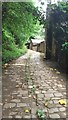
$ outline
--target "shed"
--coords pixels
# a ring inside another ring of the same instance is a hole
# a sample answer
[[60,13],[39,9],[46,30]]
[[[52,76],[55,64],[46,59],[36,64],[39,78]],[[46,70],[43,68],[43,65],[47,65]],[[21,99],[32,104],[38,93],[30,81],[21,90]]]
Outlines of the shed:
[[40,40],[42,39],[31,39],[30,42],[30,49],[35,51],[44,53],[45,49],[45,40],[44,39]]

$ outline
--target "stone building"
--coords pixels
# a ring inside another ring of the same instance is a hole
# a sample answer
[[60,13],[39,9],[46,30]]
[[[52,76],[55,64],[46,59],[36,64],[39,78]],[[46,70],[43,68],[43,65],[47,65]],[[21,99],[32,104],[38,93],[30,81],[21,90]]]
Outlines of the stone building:
[[[44,39],[40,40],[42,39],[32,39],[31,38],[30,43],[28,48],[35,51],[44,53],[45,51],[45,40]],[[27,45],[29,43],[28,41]]]
[[30,49],[35,51],[44,53],[45,51],[45,40],[44,39],[42,40],[35,39],[31,39],[30,44]]

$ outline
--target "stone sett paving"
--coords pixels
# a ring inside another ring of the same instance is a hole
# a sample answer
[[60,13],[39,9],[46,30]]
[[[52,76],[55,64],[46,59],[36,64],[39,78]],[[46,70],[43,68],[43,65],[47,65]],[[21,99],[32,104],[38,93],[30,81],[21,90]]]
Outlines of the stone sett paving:
[[[9,64],[8,65],[8,66],[3,69],[3,83],[2,81],[3,89],[3,95],[2,99],[3,103],[3,118],[37,118],[36,112],[39,108],[40,109],[44,111],[47,118],[53,118],[51,119],[60,118],[66,118],[66,105],[60,105],[58,101],[62,99],[65,100],[66,100],[66,77],[62,75],[61,74],[55,67],[54,69],[54,64],[51,64],[51,62],[45,60],[44,62],[42,58],[43,55],[39,53],[34,51],[28,50],[28,52],[27,53],[16,60],[15,60]],[[25,110],[29,110],[28,114],[27,112],[26,114]],[[46,106],[46,101],[48,101],[48,103]],[[34,89],[31,87],[34,86]]]

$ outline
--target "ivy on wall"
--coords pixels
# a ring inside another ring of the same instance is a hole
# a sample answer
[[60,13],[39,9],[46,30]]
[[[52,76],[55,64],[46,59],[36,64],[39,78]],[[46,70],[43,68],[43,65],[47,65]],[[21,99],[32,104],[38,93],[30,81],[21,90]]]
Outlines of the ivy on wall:
[[47,14],[46,18],[46,22],[47,34],[47,55],[50,59],[52,55],[52,42],[54,39],[56,47],[56,51],[55,55],[58,62],[64,67],[64,66],[68,68],[68,64],[66,62],[68,59],[68,2],[59,2],[56,4],[49,4],[48,6],[46,16]]

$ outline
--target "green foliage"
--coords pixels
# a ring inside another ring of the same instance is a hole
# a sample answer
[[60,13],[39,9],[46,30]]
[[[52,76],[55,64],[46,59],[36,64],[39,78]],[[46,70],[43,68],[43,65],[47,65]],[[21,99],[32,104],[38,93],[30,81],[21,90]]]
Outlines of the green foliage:
[[64,42],[66,43],[62,44],[62,48],[61,51],[62,49],[62,53],[63,51],[65,55],[68,55],[68,42]]
[[[21,49],[15,48],[15,45],[13,51],[8,50],[4,49],[2,50],[4,50],[3,53],[3,63],[5,63],[11,61],[11,60],[16,58],[25,53],[27,50],[26,48],[23,48],[23,50]],[[12,45],[12,47],[13,47],[13,46]]]
[[25,47],[25,50],[23,46],[23,49],[19,49],[15,43],[14,41],[14,37],[13,37],[11,32],[9,32],[9,31],[6,27],[6,29],[7,30],[3,29],[2,34],[2,40],[3,38],[2,45],[2,57],[3,63],[9,62],[8,61],[20,56],[20,55],[25,53],[27,49]]
[[68,24],[68,2],[60,2],[56,5],[57,4],[51,5],[49,5],[47,11],[47,27],[50,27],[50,23],[52,26],[52,30],[54,38],[58,41],[56,42],[60,42],[60,40],[62,44],[63,42],[63,41],[68,39],[68,26],[67,28]]
[[14,39],[11,33],[7,30],[4,30],[3,28],[3,40],[2,49],[2,53],[3,63],[8,62],[8,61],[20,56],[20,55],[25,53],[27,50],[23,45],[23,49],[19,49],[16,44],[15,45]]
[[28,2],[27,4],[26,2],[18,3],[14,2],[16,3],[3,3],[3,27],[4,29],[7,25],[8,28],[14,36],[16,39],[16,41],[15,42],[21,47],[29,36],[30,36],[33,31],[34,33],[34,25],[35,25],[34,23],[36,20],[34,16],[32,14],[33,10],[35,9],[33,5],[31,5],[33,4]]
[[38,109],[37,112],[38,117],[42,120],[47,120],[45,114],[43,110]]
[[15,58],[19,56],[25,52],[26,50],[26,48],[24,48],[25,43],[29,37],[33,34],[37,33],[37,31],[38,31],[40,27],[38,22],[37,21],[37,17],[33,14],[37,12],[37,8],[35,8],[32,2],[3,2],[2,5],[2,31],[3,35],[2,33],[2,37],[3,43],[2,41],[3,55],[3,61],[4,63],[9,61],[10,60]]
[[60,49],[61,49],[63,43],[67,40],[68,40],[68,2],[58,2],[58,4],[49,4],[48,8],[47,9],[47,13],[46,26],[49,32],[50,31],[51,31],[52,37],[53,38],[55,39],[57,44],[59,45]]
[[[46,18],[46,22],[47,34],[47,55],[51,54],[50,55],[49,57],[50,59],[53,52],[52,49],[53,49],[52,42],[53,41],[55,45],[55,54],[54,52],[53,56],[60,65],[64,68],[64,67],[68,69],[68,63],[67,65],[68,57],[68,2],[59,2],[56,4],[49,4],[48,6],[46,16],[47,14]],[[49,50],[51,51],[48,51]]]

